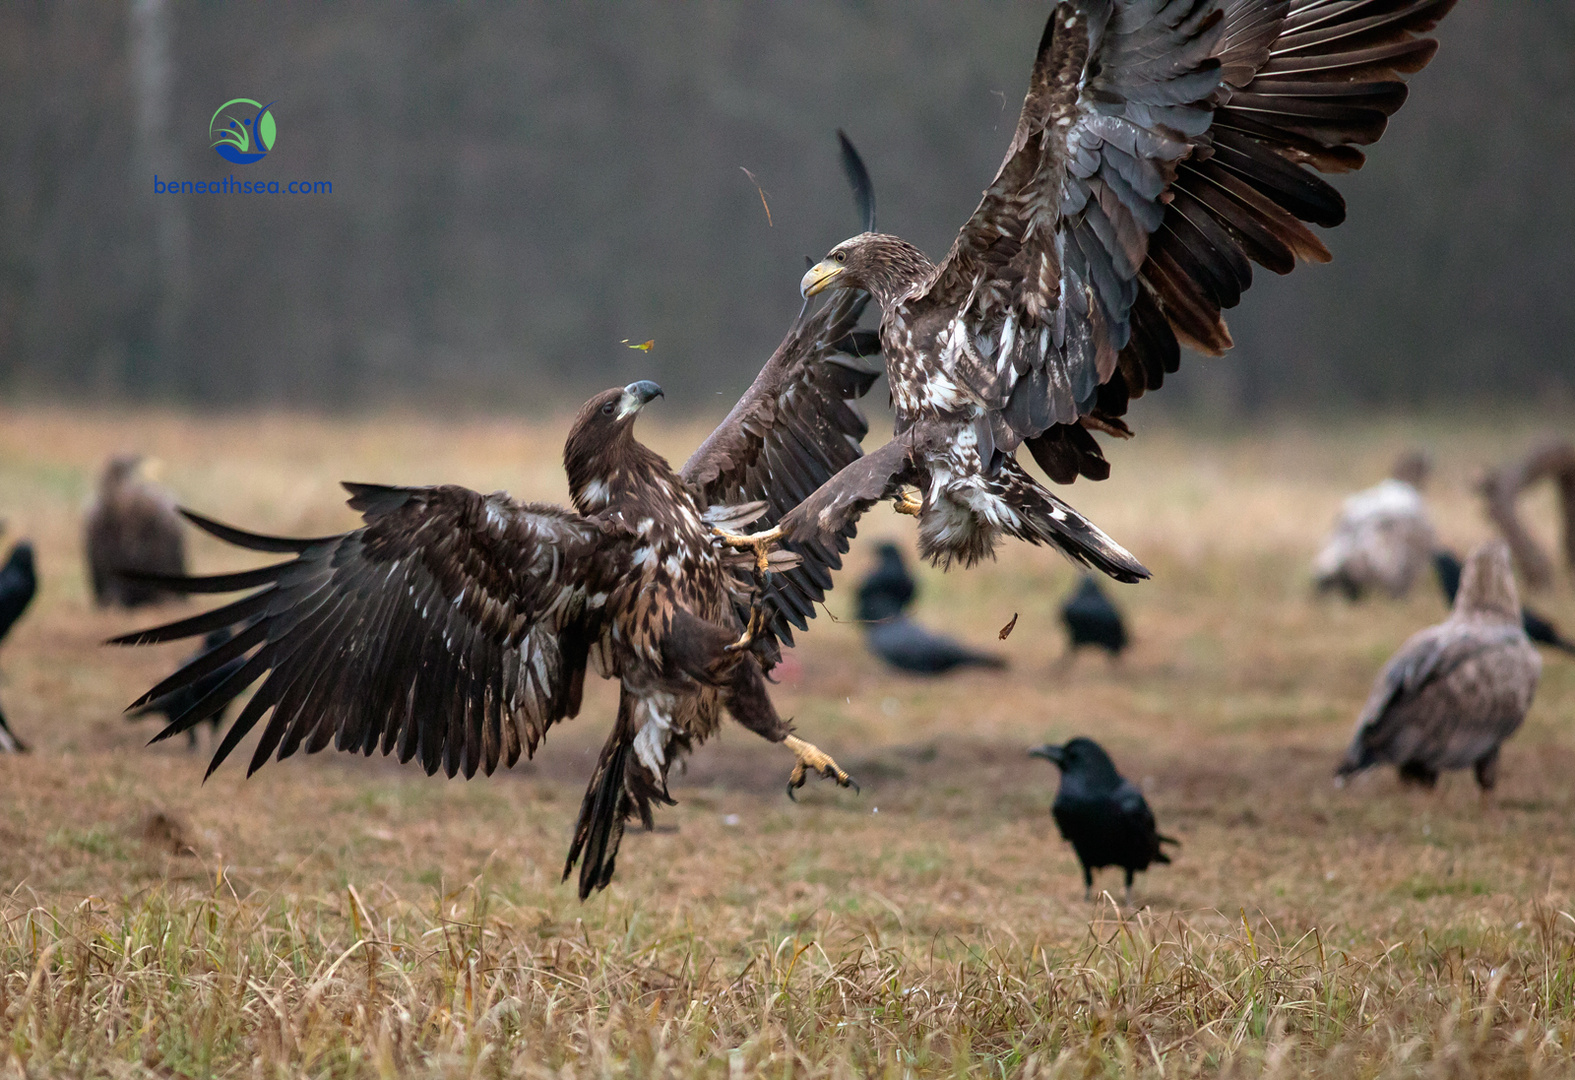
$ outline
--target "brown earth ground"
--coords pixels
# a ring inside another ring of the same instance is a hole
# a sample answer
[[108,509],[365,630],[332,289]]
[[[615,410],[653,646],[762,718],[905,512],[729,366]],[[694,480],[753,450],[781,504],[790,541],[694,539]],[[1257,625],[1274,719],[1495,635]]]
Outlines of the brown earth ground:
[[[1549,654],[1532,715],[1505,751],[1497,797],[1484,803],[1462,773],[1430,795],[1402,789],[1387,771],[1335,790],[1330,772],[1379,665],[1404,638],[1444,613],[1431,577],[1403,601],[1354,604],[1312,596],[1306,567],[1344,494],[1378,480],[1401,449],[1425,446],[1438,465],[1429,495],[1443,540],[1462,551],[1488,535],[1470,480],[1561,423],[1457,417],[1206,434],[1158,424],[1110,450],[1115,476],[1067,495],[1150,566],[1154,581],[1114,591],[1131,618],[1136,644],[1118,664],[1090,654],[1065,664],[1056,610],[1076,575],[1059,557],[1017,544],[971,572],[921,572],[920,619],[1010,658],[1010,671],[923,681],[882,671],[863,650],[846,588],[800,640],[775,694],[782,711],[862,782],[858,796],[813,780],[796,806],[782,792],[791,757],[735,726],[695,753],[654,833],[627,837],[612,887],[583,906],[558,878],[583,784],[612,714],[615,688],[602,683],[528,766],[468,783],[424,777],[415,767],[331,754],[274,764],[244,780],[247,747],[204,785],[205,758],[123,719],[119,710],[189,648],[102,649],[104,638],[192,606],[139,614],[97,612],[88,599],[79,547],[80,511],[104,457],[130,447],[162,458],[165,481],[188,506],[259,531],[309,535],[353,527],[335,481],[454,482],[555,502],[565,495],[558,455],[566,422],[440,421],[406,414],[353,420],[0,410],[0,517],[38,544],[43,590],[0,652],[0,702],[33,754],[0,758],[0,1075],[819,1075],[1570,1074],[1575,1037],[1575,659]],[[1056,777],[1026,747],[1079,733],[1097,737],[1146,792],[1163,828],[1183,841],[1174,864],[1140,876],[1135,910],[1083,900],[1075,861],[1046,814]],[[913,524],[882,509],[868,519],[842,582],[862,571],[879,537],[911,543]],[[697,425],[661,425],[658,405],[639,433],[677,462],[704,432]],[[193,540],[193,565],[206,571],[252,564],[207,538]],[[1532,602],[1575,629],[1569,577]],[[1544,537],[1553,536],[1551,497],[1536,493],[1528,511]]]

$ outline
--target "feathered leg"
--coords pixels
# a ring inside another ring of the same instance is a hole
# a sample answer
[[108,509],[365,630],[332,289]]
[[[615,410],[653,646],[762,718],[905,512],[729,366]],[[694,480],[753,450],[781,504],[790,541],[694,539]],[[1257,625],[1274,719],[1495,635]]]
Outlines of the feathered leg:
[[1094,524],[1043,487],[1012,460],[1006,460],[992,476],[976,471],[947,474],[937,472],[920,519],[920,551],[934,563],[945,566],[957,559],[966,567],[992,554],[997,540],[1002,534],[1057,548],[1075,563],[1098,570],[1118,581],[1135,582],[1151,576],[1141,563]]

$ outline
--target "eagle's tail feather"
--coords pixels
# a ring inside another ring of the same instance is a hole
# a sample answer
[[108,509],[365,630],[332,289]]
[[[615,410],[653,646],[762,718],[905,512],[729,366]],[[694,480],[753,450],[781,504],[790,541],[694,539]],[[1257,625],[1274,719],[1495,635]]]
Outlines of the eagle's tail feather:
[[1118,581],[1131,583],[1150,578],[1150,573],[1138,560],[1091,521],[1043,487],[1013,462],[1007,462],[992,479],[998,487],[1001,500],[1017,513],[1003,522],[1004,531],[1027,541],[1055,546],[1074,562],[1097,570]]
[[616,732],[604,748],[583,800],[572,843],[564,866],[563,879],[567,880],[582,857],[578,888],[580,901],[586,900],[592,892],[606,887],[612,877],[626,819],[632,810],[624,782],[628,758],[632,752],[632,743]]

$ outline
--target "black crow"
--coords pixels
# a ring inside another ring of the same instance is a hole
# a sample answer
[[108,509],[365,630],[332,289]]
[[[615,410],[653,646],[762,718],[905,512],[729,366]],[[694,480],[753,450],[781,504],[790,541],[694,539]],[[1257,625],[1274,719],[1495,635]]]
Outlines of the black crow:
[[1061,616],[1069,634],[1070,642],[1069,651],[1074,652],[1084,645],[1094,645],[1105,649],[1112,657],[1117,656],[1128,646],[1128,635],[1120,612],[1107,597],[1093,577],[1085,574],[1080,585],[1062,606]]
[[973,650],[949,638],[932,632],[914,622],[903,613],[916,594],[916,585],[895,545],[887,543],[878,548],[879,566],[861,582],[858,592],[858,617],[864,628],[869,649],[892,667],[916,674],[939,674],[964,666],[1003,668],[1006,662],[997,656]]
[[877,549],[878,566],[862,580],[858,588],[858,600],[861,619],[885,619],[905,611],[914,600],[917,589],[916,582],[906,567],[900,551],[894,543],[881,543]]
[[[24,541],[14,546],[4,567],[0,569],[0,642],[4,639],[36,595],[37,581],[32,544]],[[2,712],[0,712],[0,752],[25,752],[26,746],[12,733]]]
[[1177,840],[1157,833],[1155,817],[1138,788],[1120,776],[1108,754],[1090,738],[1077,737],[1060,746],[1047,744],[1029,751],[1056,764],[1062,775],[1051,813],[1063,838],[1072,844],[1083,869],[1086,900],[1092,897],[1093,870],[1114,865],[1125,869],[1126,901],[1130,902],[1134,873],[1156,863],[1170,864],[1171,860],[1161,849],[1161,843],[1180,844]]
[[[243,655],[230,660],[211,673],[185,686],[180,687],[127,714],[127,720],[134,720],[151,715],[161,715],[172,722],[198,703],[246,663],[247,657]],[[181,662],[183,666],[228,643],[233,636],[230,627],[223,627],[205,634],[202,646]],[[223,725],[228,704],[207,718],[215,737]],[[188,748],[194,752],[199,744],[195,725],[186,729]]]
[[[1526,607],[1521,606],[1521,620],[1524,631],[1533,642],[1575,654],[1575,643],[1564,637],[1551,621]],[[1453,605],[1460,586],[1462,565],[1454,553],[1446,549],[1436,549],[1432,555],[1433,565],[1441,588],[1449,604]]]

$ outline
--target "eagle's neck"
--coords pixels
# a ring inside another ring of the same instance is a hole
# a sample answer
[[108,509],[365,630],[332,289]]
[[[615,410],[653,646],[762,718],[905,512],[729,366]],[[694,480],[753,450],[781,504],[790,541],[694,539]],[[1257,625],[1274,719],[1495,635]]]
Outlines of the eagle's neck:
[[906,241],[894,236],[881,235],[872,241],[859,276],[858,284],[869,292],[884,311],[890,311],[911,294],[915,287],[932,276],[936,268],[924,253]]
[[626,434],[591,453],[566,455],[565,466],[572,501],[577,511],[587,516],[624,510],[634,501],[644,502],[653,488],[660,489],[666,497],[682,489],[667,460]]

